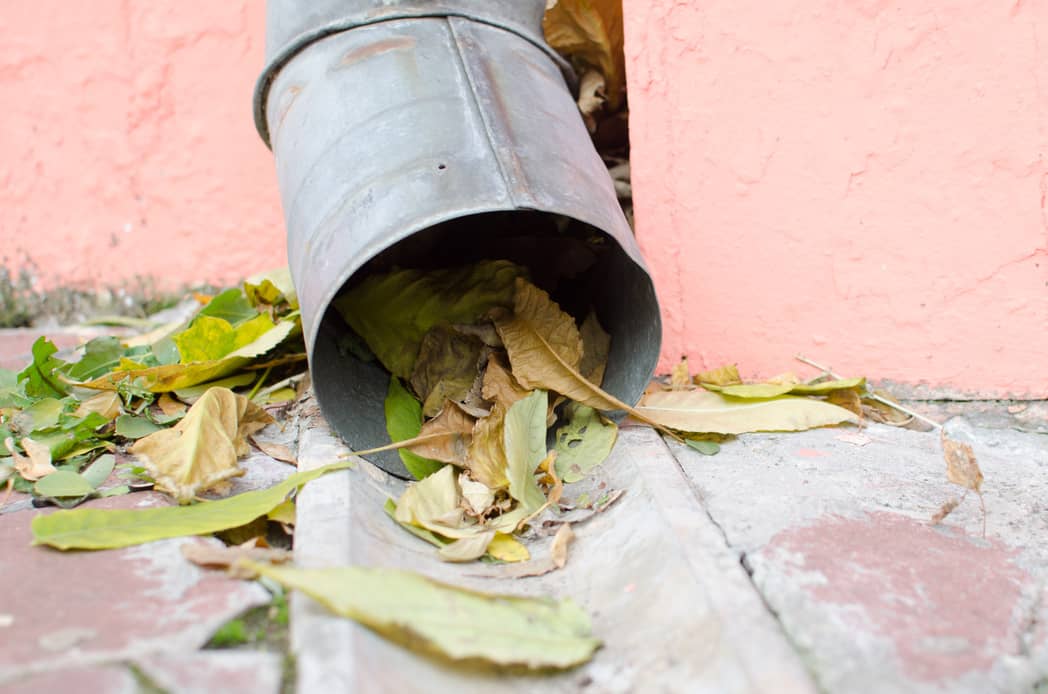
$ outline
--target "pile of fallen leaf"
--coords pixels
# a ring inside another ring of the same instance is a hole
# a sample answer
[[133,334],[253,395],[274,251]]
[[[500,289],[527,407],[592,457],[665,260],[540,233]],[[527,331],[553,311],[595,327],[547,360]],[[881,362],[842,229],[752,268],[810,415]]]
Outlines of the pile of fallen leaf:
[[[236,460],[247,451],[247,437],[272,420],[262,407],[295,399],[296,391],[288,385],[300,379],[304,364],[296,299],[287,271],[253,279],[213,297],[198,297],[202,307],[189,320],[160,325],[148,333],[125,340],[110,336],[93,339],[79,350],[75,360],[60,359],[55,345],[42,337],[32,347],[32,362],[19,373],[0,370],[0,439],[8,456],[0,458],[0,480],[8,489],[32,494],[36,502],[69,508],[94,497],[118,495],[151,485],[185,504],[243,472]],[[117,466],[114,453],[129,449],[139,462]],[[106,486],[115,468],[126,482]],[[233,393],[230,388],[251,386],[250,397]],[[260,363],[259,356],[270,354],[269,362]]]

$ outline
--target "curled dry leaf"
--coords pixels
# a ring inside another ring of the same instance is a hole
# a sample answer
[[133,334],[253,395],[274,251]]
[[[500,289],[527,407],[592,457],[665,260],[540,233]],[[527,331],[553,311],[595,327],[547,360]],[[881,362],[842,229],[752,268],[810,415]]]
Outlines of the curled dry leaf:
[[426,418],[435,416],[446,400],[461,401],[466,398],[477,376],[483,345],[479,338],[464,334],[447,325],[441,324],[431,329],[423,338],[411,378],[411,386],[423,403],[422,413]]
[[585,379],[598,386],[602,384],[610,351],[611,337],[602,327],[594,311],[591,311],[580,327],[579,331],[583,346],[583,353],[579,366],[579,371]]
[[131,448],[131,452],[142,459],[144,466],[155,481],[155,488],[172,495],[180,503],[187,503],[203,492],[245,472],[237,464],[237,458],[249,451],[245,438],[273,420],[264,410],[226,388],[211,388],[193,405],[182,420],[172,428],[158,431],[141,439]]
[[486,512],[494,502],[494,492],[487,486],[479,482],[474,481],[469,478],[467,473],[463,472],[459,476],[458,480],[462,495],[468,506],[467,511],[477,516],[481,515]]
[[410,451],[426,459],[466,466],[476,420],[464,411],[454,402],[446,401],[443,408],[437,416],[424,423],[418,436],[425,439],[422,443],[407,447]]
[[507,470],[508,466],[503,440],[506,411],[501,404],[496,403],[489,416],[477,420],[473,430],[471,443],[469,447],[468,466],[472,478],[495,490],[505,488],[508,484]]
[[624,53],[623,8],[620,0],[556,0],[552,4],[548,2],[543,27],[546,40],[552,48],[569,59],[578,70],[588,68],[598,71],[604,78],[609,109],[612,113],[617,111],[623,103],[625,95],[625,60]]
[[660,425],[629,405],[619,400],[582,376],[578,369],[582,354],[582,340],[572,317],[564,312],[552,301],[547,293],[522,279],[518,279],[514,301],[515,313],[502,310],[494,311],[495,325],[506,347],[514,376],[524,388],[550,390],[598,410],[624,410],[637,419],[661,429]]
[[106,420],[111,421],[122,414],[122,402],[119,394],[114,391],[105,391],[97,394],[82,402],[75,412],[76,417],[83,417],[93,412],[103,416]]
[[204,568],[229,570],[231,574],[239,578],[251,579],[254,575],[237,567],[237,562],[242,559],[247,559],[276,564],[281,564],[291,560],[293,554],[286,550],[270,548],[263,538],[257,537],[239,545],[229,546],[219,546],[215,542],[199,541],[187,542],[181,546],[181,552],[188,561]]
[[438,556],[442,561],[451,562],[469,562],[479,558],[485,554],[490,543],[494,538],[496,533],[492,530],[461,538],[450,543],[439,549]]
[[180,416],[186,412],[187,408],[186,404],[182,403],[172,397],[170,393],[163,393],[157,401],[159,407],[165,416],[170,417]]
[[596,132],[597,124],[595,115],[602,111],[607,100],[605,92],[605,79],[597,70],[589,70],[582,75],[579,82],[579,96],[577,102],[580,111],[590,133]]
[[712,370],[700,373],[694,377],[695,384],[708,384],[720,386],[725,386],[741,384],[742,380],[740,376],[736,365],[727,365]]
[[944,458],[947,465],[947,478],[953,483],[974,491],[980,494],[983,476],[976,460],[974,452],[970,445],[950,439],[942,431],[941,436]]
[[930,521],[931,525],[936,525],[940,523],[959,506],[960,500],[956,498],[952,498],[945,502],[942,506],[931,518]]
[[859,416],[861,422],[864,416],[863,406],[861,397],[855,388],[842,388],[830,391],[827,395],[827,401],[838,406],[848,410]]
[[13,437],[7,437],[4,444],[11,455],[15,470],[27,481],[36,481],[56,471],[52,463],[52,458],[50,448],[29,438],[23,438],[21,442],[25,455],[18,452]]
[[483,376],[482,395],[485,400],[491,401],[500,404],[505,410],[529,394],[528,390],[520,386],[510,371],[501,354],[494,354],[489,359]]
[[262,452],[277,461],[288,463],[293,465],[297,464],[297,458],[293,452],[287,446],[274,442],[262,440],[252,436],[252,443]]

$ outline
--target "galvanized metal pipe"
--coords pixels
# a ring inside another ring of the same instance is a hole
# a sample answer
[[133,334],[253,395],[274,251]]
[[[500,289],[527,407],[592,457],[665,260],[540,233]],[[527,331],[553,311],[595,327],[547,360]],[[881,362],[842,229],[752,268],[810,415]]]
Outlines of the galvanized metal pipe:
[[[661,329],[653,286],[604,165],[592,145],[572,97],[570,68],[543,42],[541,28],[545,0],[269,0],[266,67],[256,89],[255,110],[259,133],[273,149],[287,226],[289,261],[298,292],[315,393],[326,417],[352,448],[365,449],[387,442],[382,405],[389,377],[379,365],[358,361],[339,344],[346,328],[329,304],[357,276],[396,264],[430,266],[502,257],[529,265],[559,300],[584,310],[592,304],[614,340],[604,387],[625,401],[635,401],[651,377],[659,352]],[[393,474],[407,474],[396,453],[376,456],[375,462]]]

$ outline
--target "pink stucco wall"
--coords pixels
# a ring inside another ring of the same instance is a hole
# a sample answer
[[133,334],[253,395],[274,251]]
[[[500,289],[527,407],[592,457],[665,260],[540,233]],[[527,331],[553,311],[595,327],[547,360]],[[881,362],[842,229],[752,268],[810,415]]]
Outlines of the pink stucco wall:
[[16,268],[31,258],[45,284],[84,282],[116,285],[136,274],[150,275],[169,288],[194,281],[230,282],[259,269],[286,263],[282,223],[271,156],[254,131],[251,119],[251,92],[263,60],[264,4],[261,0],[90,0],[35,0],[3,3],[0,14],[0,255]]
[[797,351],[822,360],[850,375],[864,374],[979,393],[1048,395],[1048,3],[968,0],[885,1],[625,0],[633,175],[638,236],[656,274],[666,322],[663,369],[682,353],[703,367],[736,360],[747,372],[766,375],[797,367],[790,359]]
[[[625,0],[637,231],[657,278],[666,320],[664,368],[684,352],[700,367],[734,360],[754,376],[793,368],[791,354],[801,350],[842,370],[987,394],[1048,395],[1048,161],[1048,40],[1048,4],[1041,2],[800,2]],[[169,287],[202,280],[226,282],[285,261],[282,223],[271,158],[250,124],[250,95],[263,59],[263,0],[36,1],[3,3],[0,13],[0,255],[15,267],[30,257],[45,283],[116,283],[142,273]]]

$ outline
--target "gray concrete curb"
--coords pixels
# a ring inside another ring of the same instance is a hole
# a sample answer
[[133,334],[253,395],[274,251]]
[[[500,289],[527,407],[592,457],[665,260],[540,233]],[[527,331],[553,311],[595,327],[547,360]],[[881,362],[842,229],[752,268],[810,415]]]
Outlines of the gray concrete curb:
[[[815,692],[812,680],[716,526],[710,520],[660,436],[648,429],[624,429],[611,457],[594,477],[566,489],[566,500],[585,492],[595,498],[615,488],[626,492],[609,510],[575,527],[576,536],[566,568],[541,577],[518,579],[505,577],[506,566],[454,565],[438,561],[431,547],[397,527],[381,510],[386,497],[399,495],[404,485],[362,460],[356,470],[330,474],[306,486],[298,500],[295,559],[300,566],[372,565],[413,569],[440,580],[477,589],[512,594],[572,597],[592,615],[595,633],[606,643],[589,664],[566,674],[526,676],[462,670],[409,652],[350,622],[330,615],[310,599],[295,594],[291,601],[292,649],[297,657],[298,693],[427,692],[529,692],[540,686],[548,692]],[[331,462],[346,451],[321,417],[307,405],[301,418],[299,467],[305,471]],[[532,553],[534,562],[548,553],[548,538],[541,539]]]

